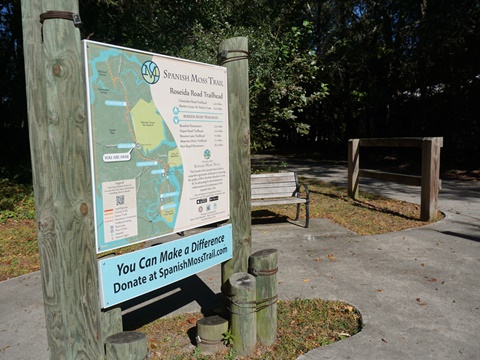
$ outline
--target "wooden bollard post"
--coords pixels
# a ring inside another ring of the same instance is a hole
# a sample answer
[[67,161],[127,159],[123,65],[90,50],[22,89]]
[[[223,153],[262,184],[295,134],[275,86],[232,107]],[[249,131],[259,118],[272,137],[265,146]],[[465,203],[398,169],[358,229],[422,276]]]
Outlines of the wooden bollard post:
[[421,212],[420,217],[422,221],[434,221],[437,215],[439,189],[441,188],[440,175],[440,152],[443,145],[443,137],[435,137],[433,138],[424,138],[422,142],[422,159],[421,182]]
[[222,285],[226,283],[232,274],[239,272],[247,272],[248,257],[251,253],[252,238],[251,233],[250,175],[251,169],[250,154],[249,85],[248,49],[248,37],[235,37],[222,41],[218,48],[218,55],[219,65],[227,67],[228,97],[228,110],[229,122],[228,126],[229,140],[230,205],[230,222],[232,226],[232,235],[233,257],[222,264]]
[[133,331],[127,331],[125,332],[120,332],[110,336],[106,340],[106,360],[143,360],[147,358],[148,352],[146,335],[144,333]]
[[197,321],[197,346],[203,354],[214,354],[224,348],[224,335],[228,330],[228,321],[225,319],[217,315],[203,318]]
[[229,279],[227,288],[229,292],[226,296],[229,301],[229,308],[231,315],[231,334],[233,338],[233,348],[239,356],[251,355],[255,349],[256,341],[256,282],[255,277],[250,274],[243,272],[232,274]]
[[257,328],[257,337],[260,342],[265,345],[271,345],[276,341],[277,325],[277,301],[278,297],[277,290],[277,275],[278,269],[277,265],[278,259],[278,253],[276,249],[265,249],[253,253],[249,258],[249,273],[256,277],[256,288],[257,310],[256,316]]
[[354,199],[358,199],[359,195],[359,180],[360,162],[359,143],[359,139],[350,139],[348,142],[348,195]]

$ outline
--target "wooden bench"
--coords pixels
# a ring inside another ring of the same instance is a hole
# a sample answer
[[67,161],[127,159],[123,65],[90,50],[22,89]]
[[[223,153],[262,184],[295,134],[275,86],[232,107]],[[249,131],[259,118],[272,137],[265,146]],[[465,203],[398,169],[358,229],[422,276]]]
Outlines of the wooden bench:
[[[251,207],[274,205],[293,204],[297,204],[297,212],[295,220],[296,222],[299,218],[300,208],[301,204],[305,204],[306,218],[306,223],[305,227],[309,228],[309,192],[307,184],[299,184],[297,174],[294,172],[288,172],[284,173],[251,174]],[[301,197],[302,193],[300,188],[304,187],[304,197]]]

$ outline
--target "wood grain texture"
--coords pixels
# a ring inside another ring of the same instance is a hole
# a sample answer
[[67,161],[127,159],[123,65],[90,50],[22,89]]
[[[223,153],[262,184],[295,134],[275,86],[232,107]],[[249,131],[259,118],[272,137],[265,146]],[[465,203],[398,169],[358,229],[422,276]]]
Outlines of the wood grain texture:
[[203,318],[197,321],[197,334],[200,340],[201,341],[196,344],[203,354],[213,354],[221,350],[225,347],[223,340],[224,338],[224,334],[228,332],[229,325],[227,320],[217,315]]
[[[59,274],[58,281],[52,288],[58,294],[57,303],[52,305],[58,312],[52,323],[48,324],[54,336],[56,354],[51,350],[53,358],[76,358],[97,359],[103,357],[103,345],[100,338],[100,310],[97,277],[93,222],[93,214],[88,151],[88,137],[85,108],[84,84],[79,30],[69,20],[47,20],[43,26],[44,52],[44,69],[46,76],[47,115],[49,120],[49,134],[51,158],[51,178],[53,193],[53,203],[55,218],[56,256],[56,267],[53,271]],[[43,12],[54,9],[78,13],[78,1],[43,1]],[[90,211],[85,215],[81,214],[80,207],[85,203]]]
[[365,177],[375,179],[388,181],[395,182],[401,184],[415,186],[421,186],[421,176],[408,175],[381,171],[376,170],[364,169],[359,169],[359,177]]
[[[373,139],[351,139],[348,143],[348,195],[354,199],[358,198],[359,184],[359,177],[367,177],[382,180],[390,181],[406,185],[421,186],[421,202],[420,219],[423,221],[434,221],[437,215],[439,189],[441,188],[440,171],[440,151],[443,146],[443,137],[425,137],[423,138],[395,138]],[[359,150],[360,146],[371,147],[418,147],[422,149],[422,170],[421,177],[373,170],[360,169],[360,160]]]
[[433,221],[436,216],[438,205],[438,196],[441,184],[439,177],[440,175],[440,151],[443,144],[443,138],[437,138],[431,138],[423,142],[422,151],[422,175],[421,184],[422,188],[421,193],[421,215],[420,217],[422,221]]
[[295,172],[288,172],[290,173],[256,174],[251,175],[251,199],[260,199],[280,197],[289,197],[296,196],[297,182],[297,178]]
[[276,341],[277,327],[277,277],[278,251],[275,249],[265,249],[253,253],[249,258],[249,273],[255,276],[256,280],[256,298],[258,311],[256,316],[257,334],[257,339],[264,345],[271,345]]
[[256,345],[256,307],[255,303],[256,297],[256,280],[254,276],[245,272],[240,272],[232,275],[228,280],[228,291],[230,295],[231,331],[233,338],[233,348],[238,356],[247,356],[252,354]]
[[422,142],[424,138],[410,137],[406,137],[404,138],[375,138],[359,139],[360,146],[365,147],[410,147],[419,148],[422,146]]
[[140,332],[130,331],[122,332],[109,336],[106,340],[105,351],[106,349],[106,360],[143,360],[147,358],[148,353],[147,340],[146,335]]
[[[237,272],[247,272],[248,258],[251,253],[251,219],[250,196],[250,136],[249,103],[248,59],[241,59],[228,62],[224,65],[227,69],[229,118],[229,147],[230,151],[229,160],[230,182],[230,221],[232,225],[233,249],[233,255],[232,259],[222,264],[222,284],[225,284],[231,275]],[[223,41],[219,46],[219,52],[228,51],[227,59],[238,56],[244,56],[244,52],[232,52],[232,50],[248,51],[248,39],[244,37],[236,37]]]
[[[23,0],[21,4],[24,42],[28,109],[37,223],[37,231],[40,251],[47,334],[51,359],[104,359],[104,351],[101,327],[102,320],[110,321],[111,317],[102,318],[99,298],[95,244],[93,224],[93,214],[88,151],[88,136],[85,109],[84,83],[79,31],[71,21],[59,19],[44,21],[43,28],[39,21],[40,14],[53,9],[78,13],[78,1],[56,0]],[[112,328],[118,328],[117,318]]]
[[354,199],[358,198],[359,194],[359,176],[360,164],[359,143],[359,139],[350,139],[348,142],[348,195]]
[[306,219],[305,228],[309,226],[309,193],[307,184],[299,184],[296,172],[285,172],[287,173],[255,174],[251,174],[251,207],[287,204],[297,204],[297,212],[295,220],[296,222],[299,218],[301,204],[305,204],[305,211]]

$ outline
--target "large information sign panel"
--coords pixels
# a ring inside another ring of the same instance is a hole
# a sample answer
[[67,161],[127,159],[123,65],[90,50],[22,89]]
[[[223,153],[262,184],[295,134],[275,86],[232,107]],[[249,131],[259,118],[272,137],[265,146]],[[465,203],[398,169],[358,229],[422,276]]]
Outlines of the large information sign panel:
[[229,218],[228,116],[226,82],[227,76],[225,68],[84,40],[87,87],[88,112],[96,229],[97,252],[100,252],[221,221]]

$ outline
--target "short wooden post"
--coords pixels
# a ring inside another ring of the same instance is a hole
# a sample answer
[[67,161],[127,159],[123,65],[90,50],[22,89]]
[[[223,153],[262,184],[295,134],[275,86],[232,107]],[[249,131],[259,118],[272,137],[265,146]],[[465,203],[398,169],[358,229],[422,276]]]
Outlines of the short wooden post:
[[348,195],[354,199],[358,198],[359,194],[359,172],[360,164],[359,143],[359,139],[350,139],[348,142]]
[[440,188],[440,182],[439,178],[440,170],[440,150],[443,145],[443,137],[437,137],[435,138],[425,138],[422,142],[422,171],[421,178],[422,176],[421,185],[421,215],[420,217],[422,221],[431,221],[435,220],[438,206],[438,195]]
[[248,39],[244,37],[236,37],[223,41],[219,46],[219,64],[224,65],[227,69],[229,116],[229,147],[230,151],[229,160],[230,182],[230,222],[232,223],[233,257],[222,265],[222,284],[225,284],[231,275],[237,272],[247,272],[248,258],[251,253],[251,217],[250,194],[250,136],[249,103],[248,58]]
[[233,348],[239,356],[246,356],[252,354],[255,348],[256,342],[256,282],[255,277],[247,273],[242,272],[233,274],[228,281],[228,292],[229,308],[231,315],[231,333],[233,337]]
[[110,336],[106,340],[105,348],[106,352],[106,360],[143,360],[147,358],[148,352],[146,335],[144,333],[132,331],[128,331],[126,332],[120,332]]
[[101,343],[104,344],[109,336],[117,333],[122,332],[123,328],[122,317],[122,312],[121,307],[117,306],[119,307],[114,307],[107,310],[101,311],[101,330],[102,338]]
[[278,259],[278,253],[276,249],[267,249],[254,252],[249,259],[249,273],[256,277],[256,289],[257,315],[256,319],[257,325],[257,338],[263,345],[271,345],[276,341],[277,325],[277,275],[278,269],[277,265]]
[[205,354],[214,354],[221,350],[225,347],[224,342],[225,334],[228,330],[228,321],[225,319],[217,315],[203,318],[197,321],[197,347]]

